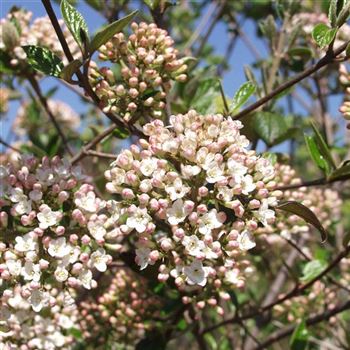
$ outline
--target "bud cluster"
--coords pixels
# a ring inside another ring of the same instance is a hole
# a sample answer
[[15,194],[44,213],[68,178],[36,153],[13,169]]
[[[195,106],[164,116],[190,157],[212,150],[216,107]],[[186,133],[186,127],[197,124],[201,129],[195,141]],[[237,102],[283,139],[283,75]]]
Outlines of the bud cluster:
[[138,276],[128,268],[118,268],[106,291],[98,296],[96,301],[91,298],[81,303],[79,307],[79,312],[80,328],[84,339],[88,344],[96,346],[107,346],[106,341],[106,334],[108,334],[108,342],[117,343],[124,349],[133,349],[135,344],[144,336],[145,331],[152,327],[151,319],[161,307],[159,299],[151,295],[145,287],[146,281]]
[[40,164],[34,157],[28,157],[19,161],[17,165],[0,166],[0,224],[1,232],[0,255],[0,286],[6,293],[10,293],[14,285],[21,285],[21,295],[29,301],[33,310],[38,312],[48,304],[45,287],[48,283],[60,288],[65,287],[82,287],[89,289],[96,287],[96,282],[93,278],[93,270],[105,271],[112,258],[103,250],[104,236],[96,222],[102,214],[96,215],[106,204],[96,196],[92,186],[83,182],[84,178],[79,167],[71,167],[68,161],[55,157],[51,161],[45,156]]
[[149,137],[148,141],[143,139],[139,140],[140,147],[134,144],[127,150],[122,151],[105,175],[108,181],[106,187],[109,192],[119,194],[122,198],[115,207],[113,218],[120,232],[125,235],[132,234],[136,247],[136,263],[143,269],[158,262],[158,279],[165,282],[172,275],[178,288],[185,291],[201,290],[206,285],[217,293],[226,286],[244,287],[245,275],[251,270],[247,265],[246,260],[241,261],[249,249],[255,248],[254,233],[260,226],[267,226],[274,222],[278,191],[274,193],[268,189],[275,187],[274,176],[274,168],[268,160],[259,156],[253,151],[248,150],[249,142],[239,131],[242,127],[241,121],[233,121],[229,116],[226,120],[222,115],[200,115],[192,109],[187,114],[170,116],[170,127],[165,127],[162,121],[157,120],[144,126],[143,131]]
[[[6,50],[6,52],[11,58],[10,64],[15,67],[25,65],[26,65],[26,52],[20,47],[26,45],[33,45],[47,48],[63,60],[65,60],[65,56],[49,17],[38,17],[31,24],[32,13],[23,9],[15,9],[8,14],[6,18],[2,18],[0,22],[1,27],[0,42],[0,48]],[[64,24],[64,20],[58,20],[69,47],[74,57],[78,58],[80,54],[79,48],[70,32]]]
[[340,73],[339,79],[340,83],[345,87],[345,92],[344,101],[342,105],[339,109],[339,110],[343,115],[344,117],[349,123],[347,126],[348,129],[350,129],[350,73],[349,72],[344,64],[340,64],[339,75]]
[[99,49],[100,53],[99,58],[119,64],[121,68],[120,79],[116,78],[112,70],[107,67],[99,68],[93,62],[90,69],[90,80],[106,111],[110,111],[120,114],[126,119],[138,120],[141,116],[147,120],[151,118],[161,118],[166,105],[166,94],[170,91],[172,81],[185,81],[187,66],[183,59],[178,58],[178,52],[174,47],[174,41],[165,30],[158,28],[155,23],[147,24],[143,22],[139,24],[131,23],[132,33],[127,39],[123,33],[119,33]]
[[45,293],[48,300],[49,307],[39,313],[32,311],[31,306],[27,299],[22,296],[21,286],[17,285],[13,290],[5,292],[1,299],[0,312],[1,317],[0,322],[1,331],[0,344],[0,349],[13,349],[28,350],[32,349],[39,350],[53,350],[60,349],[64,350],[73,349],[75,340],[70,331],[73,328],[78,330],[79,325],[77,321],[77,308],[69,293],[61,291],[57,289],[48,287]]

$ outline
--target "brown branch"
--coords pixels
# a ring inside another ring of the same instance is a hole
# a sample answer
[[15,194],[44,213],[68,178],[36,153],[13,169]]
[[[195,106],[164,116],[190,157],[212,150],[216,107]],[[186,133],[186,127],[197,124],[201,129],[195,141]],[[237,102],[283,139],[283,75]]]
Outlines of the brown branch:
[[104,131],[100,134],[96,136],[93,140],[88,143],[87,145],[83,146],[79,153],[74,156],[71,160],[71,164],[75,164],[76,163],[82,159],[87,156],[87,152],[90,150],[116,129],[116,125],[112,125],[109,127]]
[[[338,305],[334,308],[325,312],[322,312],[312,317],[309,317],[305,322],[307,326],[309,326],[325,321],[338,314],[349,309],[350,309],[350,299],[346,302]],[[269,346],[277,341],[282,339],[293,333],[296,327],[295,325],[289,325],[284,328],[273,333],[263,342],[253,350],[260,350],[265,349]]]
[[223,321],[215,325],[208,327],[201,332],[205,333],[209,332],[227,324],[238,323],[244,320],[256,317],[258,315],[266,311],[271,310],[275,306],[282,303],[287,300],[299,295],[306,290],[311,286],[317,281],[321,279],[328,274],[331,270],[337,266],[339,262],[349,254],[350,250],[350,244],[344,250],[340,252],[334,260],[320,273],[307,283],[298,285],[292,290],[288,293],[272,302],[253,311],[241,316],[235,316],[229,319]]
[[65,135],[61,127],[50,109],[48,105],[48,103],[46,97],[42,94],[40,86],[37,81],[34,75],[28,74],[27,78],[31,86],[35,92],[42,106],[46,112],[61,138],[64,146],[68,153],[69,153],[72,157],[73,153],[69,145],[68,140]]
[[19,149],[11,145],[4,140],[0,137],[0,144],[1,144],[6,147],[20,154],[22,153]]
[[269,101],[274,98],[281,93],[324,67],[331,63],[333,63],[335,58],[345,50],[350,41],[348,41],[333,51],[329,52],[315,64],[305,70],[288,81],[282,84],[271,92],[251,105],[244,109],[233,117],[235,119],[240,119],[249,114]]
[[86,156],[90,156],[95,157],[109,159],[113,159],[115,160],[117,156],[114,154],[101,152],[92,150],[89,150],[84,152]]
[[[93,90],[88,80],[87,69],[85,71],[86,74],[82,74],[79,70],[76,72],[80,85],[85,91],[87,94],[93,101],[100,110],[115,124],[120,127],[125,127],[134,132],[140,134],[139,130],[129,125],[115,116],[112,112],[104,112],[99,98]],[[50,0],[42,0],[42,2],[50,19],[59,40],[61,44],[63,50],[69,62],[72,62],[74,59],[72,54],[68,46],[67,42],[65,38],[54,11]],[[89,60],[88,61],[84,64],[88,64]]]
[[320,186],[329,184],[340,181],[345,181],[348,179],[345,177],[341,177],[343,178],[337,178],[329,180],[330,179],[324,178],[308,181],[306,181],[298,184],[294,184],[281,186],[275,188],[275,190],[279,190],[283,191],[293,189],[304,187]]

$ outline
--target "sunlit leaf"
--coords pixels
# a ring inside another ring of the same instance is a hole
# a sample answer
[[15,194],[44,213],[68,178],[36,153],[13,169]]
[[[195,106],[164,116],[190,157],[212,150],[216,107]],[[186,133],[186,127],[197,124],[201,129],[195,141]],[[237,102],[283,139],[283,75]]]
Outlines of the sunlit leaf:
[[306,328],[306,324],[304,320],[299,323],[299,324],[295,329],[292,335],[289,343],[290,347],[291,350],[302,350],[306,349],[308,345],[308,341],[309,333]]
[[108,25],[97,32],[91,41],[90,48],[91,54],[95,51],[109,40],[117,33],[121,31],[133,18],[138,12],[139,11],[133,11],[133,12],[126,16]]
[[326,25],[322,23],[316,25],[312,32],[312,36],[315,41],[320,48],[324,48],[326,47],[334,40],[337,30],[336,28],[330,28]]
[[47,75],[55,76],[56,77],[60,77],[60,74],[63,68],[63,64],[60,58],[48,49],[37,46],[29,45],[27,46],[22,46],[22,47],[26,53],[29,65],[36,70],[41,72]]
[[240,87],[233,97],[232,102],[230,106],[230,112],[232,113],[236,111],[243,105],[247,102],[250,97],[256,90],[256,85],[249,81],[240,86]]
[[318,219],[314,212],[302,204],[298,202],[292,201],[287,201],[282,203],[280,203],[277,207],[276,205],[276,209],[285,211],[298,216],[303,219],[308,223],[312,225],[317,229],[318,229],[321,234],[322,242],[324,242],[327,238],[327,233],[321,223]]
[[325,269],[327,265],[326,261],[317,259],[309,262],[304,266],[303,271],[303,275],[300,279],[301,281],[306,283],[310,281],[317,276]]

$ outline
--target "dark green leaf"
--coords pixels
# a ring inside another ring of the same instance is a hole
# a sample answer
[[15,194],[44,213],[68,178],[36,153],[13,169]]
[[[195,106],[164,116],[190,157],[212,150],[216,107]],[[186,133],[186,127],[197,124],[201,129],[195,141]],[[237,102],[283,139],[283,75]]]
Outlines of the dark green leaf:
[[303,219],[308,223],[312,225],[317,229],[318,229],[321,234],[322,242],[324,242],[327,238],[327,233],[313,211],[312,211],[301,203],[293,201],[287,201],[283,203],[280,203],[277,207],[276,205],[276,209],[282,210],[293,214],[298,216]]
[[153,11],[159,6],[160,0],[144,0],[144,3]]
[[316,25],[312,32],[312,36],[315,41],[320,48],[324,48],[326,47],[334,40],[337,30],[336,28],[332,29],[330,28],[326,25],[322,23],[321,23],[317,25]]
[[50,51],[49,49],[37,46],[29,45],[27,46],[22,46],[27,55],[28,62],[30,66],[36,70],[48,75],[59,77],[63,67],[63,64],[60,58]]
[[124,139],[130,136],[129,132],[128,130],[124,128],[125,129],[121,128],[117,128],[113,131],[112,135],[117,138],[122,139]]
[[79,45],[82,50],[84,49],[84,44],[81,35],[81,31],[85,32],[85,37],[88,38],[88,27],[86,22],[83,16],[66,0],[62,0],[61,5],[61,11],[64,21],[71,33],[75,40]]
[[177,324],[176,328],[181,331],[184,331],[187,327],[187,323],[185,319],[181,319]]
[[350,13],[350,1],[347,1],[340,12],[337,19],[336,25],[339,27],[340,27],[349,19]]
[[306,283],[310,281],[318,275],[325,269],[327,265],[326,261],[317,259],[309,262],[304,266],[303,271],[303,276],[299,279],[303,282]]
[[75,328],[70,328],[68,331],[70,335],[71,335],[77,340],[82,339],[82,333],[79,329]]
[[336,164],[335,163],[328,147],[321,134],[316,126],[312,121],[311,124],[315,134],[315,140],[321,153],[324,158],[328,163],[330,167],[331,168],[335,169],[336,168]]
[[284,117],[278,114],[270,112],[258,112],[254,117],[254,128],[257,133],[262,140],[270,147],[276,144],[281,140],[283,140],[283,136],[287,134],[288,130],[288,126]]
[[327,174],[331,171],[330,170],[328,163],[321,154],[319,150],[316,142],[314,137],[312,136],[305,135],[305,141],[311,157],[316,165]]
[[61,73],[61,78],[66,81],[70,83],[72,82],[72,77],[78,70],[82,64],[83,63],[79,60],[76,59],[74,60],[64,67]]
[[218,108],[218,99],[221,103],[220,83],[217,78],[209,78],[199,82],[199,84],[195,94],[191,102],[191,107],[200,113],[204,114],[213,113],[217,112]]
[[295,329],[292,335],[289,343],[290,347],[291,350],[303,350],[307,348],[308,342],[309,333],[306,328],[306,324],[304,320],[295,328]]
[[255,84],[250,81],[249,81],[240,86],[240,87],[234,96],[230,107],[230,112],[232,113],[236,111],[243,105],[247,102],[250,96],[256,91],[256,87]]
[[14,70],[14,68],[11,64],[11,58],[8,54],[8,53],[1,49],[0,50],[0,72],[2,73],[9,74],[13,74]]
[[313,53],[311,49],[306,47],[295,47],[291,49],[288,52],[289,55],[295,58],[306,60],[310,59],[313,55]]
[[98,49],[99,47],[103,45],[109,40],[117,33],[121,31],[132,19],[137,13],[139,11],[133,11],[133,12],[126,16],[108,25],[97,32],[91,41],[90,48],[91,53],[92,53]]
[[99,10],[103,9],[104,4],[103,3],[101,0],[85,0],[87,4],[94,8],[94,9],[99,11]]
[[147,332],[145,336],[141,341],[136,344],[135,349],[136,350],[164,350],[166,346],[166,341],[161,334],[155,331],[149,331],[151,332]]
[[328,18],[333,28],[336,27],[337,15],[337,6],[338,0],[330,0],[329,8],[328,13]]
[[345,180],[349,180],[350,178],[350,163],[348,163],[333,171],[328,178],[330,180],[341,180],[339,179]]

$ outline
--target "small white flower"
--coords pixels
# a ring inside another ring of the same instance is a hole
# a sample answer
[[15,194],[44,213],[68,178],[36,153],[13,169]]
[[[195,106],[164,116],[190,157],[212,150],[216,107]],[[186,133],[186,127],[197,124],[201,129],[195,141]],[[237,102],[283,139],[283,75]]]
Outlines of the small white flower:
[[247,173],[248,169],[248,168],[231,158],[227,160],[227,166],[230,174],[234,179],[235,177],[235,182],[239,182],[239,180],[237,179],[241,178]]
[[37,202],[38,202],[42,199],[43,193],[41,191],[37,190],[33,190],[29,192],[29,197],[32,201]]
[[62,216],[62,213],[58,211],[52,211],[52,210],[48,205],[44,204],[40,206],[40,213],[36,214],[39,221],[40,222],[39,227],[44,230],[51,226],[57,225]]
[[37,244],[30,233],[28,233],[23,236],[17,236],[15,239],[16,243],[15,247],[14,247],[16,251],[21,252],[35,251],[37,247]]
[[67,270],[63,267],[58,266],[55,271],[54,273],[55,277],[58,282],[63,282],[67,280],[69,275]]
[[215,183],[225,179],[225,176],[222,174],[224,173],[223,166],[220,166],[214,162],[209,166],[209,167],[207,171],[206,172],[206,181],[209,183]]
[[7,268],[9,272],[12,276],[19,276],[21,273],[22,268],[21,261],[19,260],[7,260],[6,263]]
[[90,234],[97,240],[102,240],[106,234],[107,232],[104,226],[104,223],[100,221],[96,220],[98,221],[89,221],[87,227],[89,231]]
[[241,279],[239,277],[239,270],[237,269],[230,269],[232,270],[227,270],[225,273],[225,279],[224,277],[225,282],[229,283],[230,284],[237,285],[240,281]]
[[249,193],[255,190],[256,186],[254,183],[253,179],[251,175],[247,175],[242,178],[241,186],[243,195],[244,194],[247,195],[249,195]]
[[196,285],[205,286],[205,285],[207,281],[208,272],[208,268],[207,267],[203,267],[202,262],[199,260],[194,260],[191,264],[191,265],[184,267],[183,271],[187,278],[186,279],[187,283],[191,285]]
[[201,172],[201,168],[199,166],[195,165],[194,166],[190,165],[185,165],[181,164],[181,172],[184,178],[188,179],[199,174]]
[[89,289],[91,289],[92,275],[92,274],[91,270],[85,269],[84,269],[79,273],[78,278],[79,282],[80,281],[84,288]]
[[69,254],[70,254],[72,248],[71,247],[71,246],[66,244],[66,238],[64,237],[60,237],[60,238],[53,240],[49,243],[49,245],[48,252],[50,256],[55,257],[62,258]]
[[126,222],[126,225],[130,228],[134,229],[139,233],[141,233],[145,231],[147,227],[147,225],[151,220],[152,219],[148,213],[146,208],[140,209],[141,208],[136,208],[136,209],[128,218]]
[[32,307],[33,311],[38,312],[40,312],[42,308],[48,304],[48,298],[46,294],[41,291],[37,290],[33,290],[29,299],[29,301]]
[[145,176],[150,177],[157,168],[157,159],[155,158],[146,158],[148,159],[143,159],[140,164],[140,169],[141,173]]
[[185,209],[184,207],[184,203],[182,199],[177,199],[173,204],[171,208],[168,208],[166,214],[167,214],[168,222],[172,225],[177,225],[181,222],[183,222],[188,214]]
[[99,271],[101,272],[105,272],[107,269],[107,263],[109,260],[109,258],[104,249],[100,248],[98,248],[97,251],[93,252],[90,257],[92,265]]
[[140,270],[141,270],[145,269],[148,265],[150,261],[149,256],[151,252],[151,250],[150,249],[146,247],[144,247],[136,249],[136,261],[139,266],[140,266]]
[[229,202],[232,200],[234,192],[233,189],[226,186],[220,186],[222,187],[218,187],[218,193],[216,197],[220,200],[224,202]]
[[204,235],[210,234],[213,229],[216,229],[222,226],[222,223],[218,220],[219,217],[217,212],[216,209],[213,209],[199,218],[199,232]]
[[237,238],[237,242],[239,243],[239,248],[244,251],[250,250],[256,246],[256,244],[254,240],[254,236],[247,230],[244,230],[243,232],[239,234]]
[[89,191],[88,193],[75,198],[74,202],[78,208],[83,210],[89,213],[94,213],[98,210],[98,206],[96,203],[96,196],[94,192],[93,191]]
[[183,238],[182,243],[185,247],[189,255],[196,256],[202,252],[205,248],[205,244],[203,241],[199,240],[197,236],[193,235],[189,236],[186,236]]
[[17,187],[11,189],[11,193],[9,197],[12,202],[16,203],[13,207],[15,211],[18,215],[28,214],[31,212],[32,208],[31,204],[31,200],[28,200],[28,197],[24,194],[22,189]]
[[173,182],[172,185],[165,186],[165,190],[169,195],[171,200],[174,201],[178,199],[183,198],[190,190],[190,188],[185,186],[180,178],[176,178]]
[[257,219],[265,226],[267,226],[272,222],[274,221],[275,217],[275,211],[271,209],[268,208],[268,200],[264,199],[261,204],[258,211],[254,211],[254,214]]
[[22,275],[24,279],[29,281],[34,280],[32,281],[38,282],[40,281],[41,273],[40,267],[38,264],[34,264],[34,263],[30,261],[26,261],[24,266],[22,269]]

